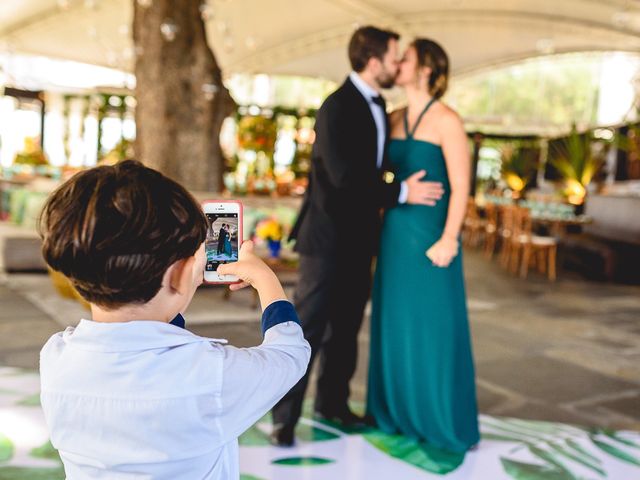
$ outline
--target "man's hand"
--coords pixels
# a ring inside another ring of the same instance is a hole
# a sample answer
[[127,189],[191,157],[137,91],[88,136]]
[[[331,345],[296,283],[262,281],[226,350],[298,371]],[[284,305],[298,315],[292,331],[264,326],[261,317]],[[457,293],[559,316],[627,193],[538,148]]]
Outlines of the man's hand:
[[407,178],[406,183],[408,189],[407,204],[434,206],[438,200],[440,200],[444,193],[442,183],[438,182],[424,182],[420,180],[425,177],[427,172],[424,170],[420,170]]

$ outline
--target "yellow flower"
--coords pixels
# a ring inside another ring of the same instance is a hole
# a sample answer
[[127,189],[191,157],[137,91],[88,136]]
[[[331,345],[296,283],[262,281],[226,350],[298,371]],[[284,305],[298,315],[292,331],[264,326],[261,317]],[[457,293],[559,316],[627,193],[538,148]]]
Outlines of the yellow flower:
[[256,234],[260,239],[280,240],[282,237],[282,229],[279,223],[274,219],[267,219],[260,222],[259,223],[256,228]]

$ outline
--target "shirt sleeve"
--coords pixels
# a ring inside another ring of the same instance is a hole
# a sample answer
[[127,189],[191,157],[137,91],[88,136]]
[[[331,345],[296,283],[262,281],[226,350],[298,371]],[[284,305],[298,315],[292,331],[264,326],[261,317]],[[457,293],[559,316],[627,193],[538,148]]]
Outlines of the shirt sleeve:
[[399,204],[403,204],[407,202],[408,198],[408,186],[405,180],[400,185],[400,193],[398,198],[398,202]]
[[262,320],[264,339],[260,346],[249,348],[224,347],[223,374],[221,397],[222,409],[220,419],[222,434],[226,442],[236,438],[263,416],[292,388],[305,373],[310,359],[311,349],[303,334],[298,317],[292,304],[287,301],[277,301],[268,306],[263,313]]

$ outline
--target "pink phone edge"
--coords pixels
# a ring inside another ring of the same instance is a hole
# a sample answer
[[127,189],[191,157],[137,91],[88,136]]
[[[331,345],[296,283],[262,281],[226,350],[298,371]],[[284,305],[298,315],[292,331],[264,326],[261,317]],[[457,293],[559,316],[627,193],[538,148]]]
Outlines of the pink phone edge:
[[[241,201],[233,200],[223,200],[209,199],[201,201],[200,204],[204,211],[204,206],[209,203],[223,203],[236,204],[239,206],[238,223],[238,232],[239,230],[238,239],[238,251],[244,242],[243,233],[243,205]],[[203,274],[203,284],[208,285],[230,285],[243,283],[240,279],[234,282],[214,282],[208,281],[204,279],[204,271]]]

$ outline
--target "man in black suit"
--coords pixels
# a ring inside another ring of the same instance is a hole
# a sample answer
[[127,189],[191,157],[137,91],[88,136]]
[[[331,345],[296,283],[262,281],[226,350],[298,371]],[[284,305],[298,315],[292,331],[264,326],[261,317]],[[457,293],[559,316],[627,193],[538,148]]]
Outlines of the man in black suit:
[[[363,420],[348,409],[349,382],[355,370],[357,355],[357,337],[370,291],[372,259],[377,250],[381,226],[381,209],[394,206],[399,202],[432,205],[442,196],[442,184],[420,181],[426,172],[417,172],[405,182],[384,181],[385,148],[389,135],[385,104],[378,91],[393,86],[398,67],[398,34],[373,27],[363,27],[354,32],[349,45],[349,56],[353,71],[341,87],[327,98],[317,113],[309,186],[297,221],[290,236],[296,239],[296,249],[300,254],[300,276],[294,299],[306,337],[312,348],[312,363],[316,353],[320,354],[320,367],[314,408],[316,416],[350,426],[361,424]],[[289,447],[294,442],[294,429],[299,417],[311,367],[307,374],[273,409],[272,444]]]
[[224,251],[224,241],[227,234],[227,231],[225,230],[226,224],[222,224],[218,234],[217,253],[219,255],[221,255]]

